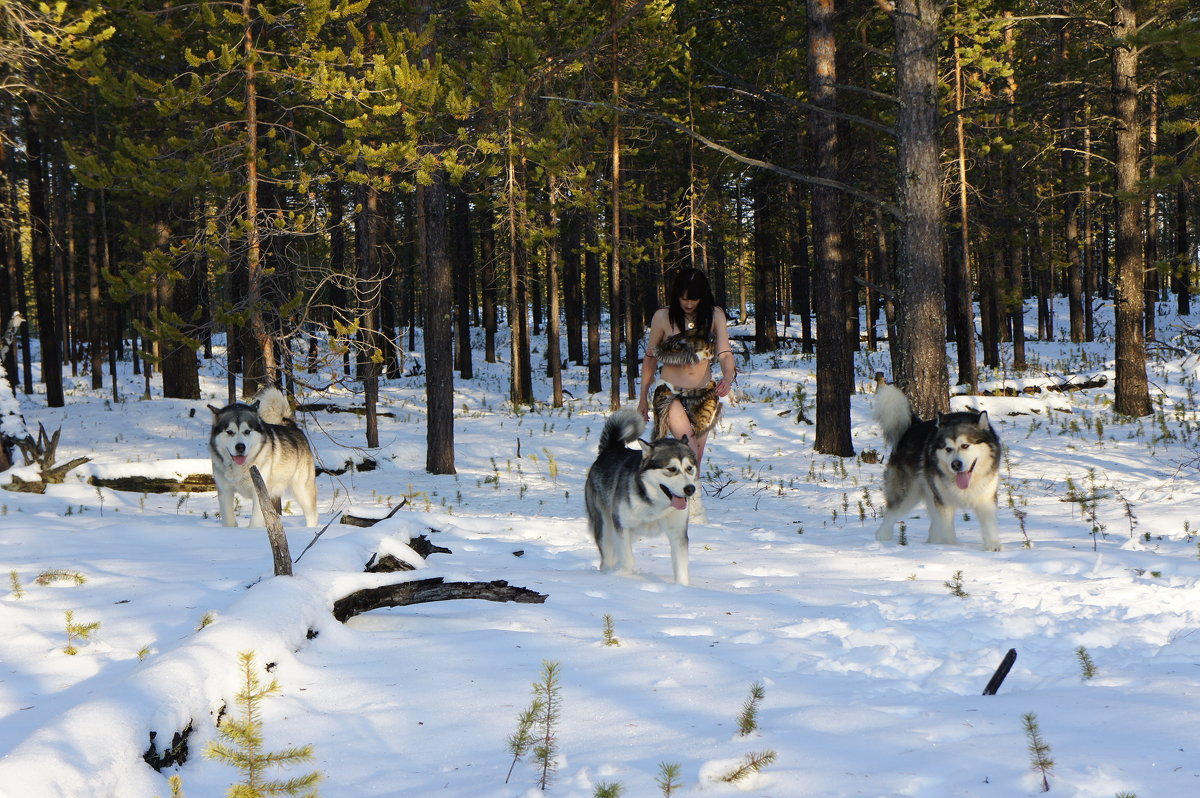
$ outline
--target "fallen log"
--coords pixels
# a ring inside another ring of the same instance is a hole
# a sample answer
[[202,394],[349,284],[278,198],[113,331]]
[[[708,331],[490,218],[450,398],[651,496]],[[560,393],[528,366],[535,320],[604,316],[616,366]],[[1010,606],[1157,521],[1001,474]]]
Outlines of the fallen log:
[[108,477],[89,476],[86,482],[91,485],[121,491],[139,493],[178,493],[209,492],[217,490],[211,474],[191,474],[180,478],[150,477],[144,476]]
[[387,515],[382,518],[371,518],[355,516],[345,512],[340,519],[340,523],[347,525],[365,528],[372,526],[380,521],[390,519],[397,512],[409,502],[406,497],[400,504],[393,508]]
[[[335,413],[350,413],[358,415],[366,415],[366,408],[354,406],[349,407],[328,403],[308,403],[298,405],[296,409],[301,412],[314,412],[321,411]],[[389,411],[376,411],[376,416],[383,417],[394,418],[395,414]]]
[[334,602],[332,613],[337,620],[344,623],[354,616],[374,609],[450,600],[473,599],[501,602],[532,603],[544,603],[547,596],[526,588],[509,585],[506,581],[445,583],[442,577],[437,577],[356,591]]

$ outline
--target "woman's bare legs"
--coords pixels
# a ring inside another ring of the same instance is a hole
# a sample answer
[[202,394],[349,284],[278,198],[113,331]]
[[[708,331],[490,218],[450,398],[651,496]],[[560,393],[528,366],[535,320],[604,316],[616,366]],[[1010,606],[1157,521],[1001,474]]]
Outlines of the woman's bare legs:
[[[692,425],[680,401],[674,400],[668,408],[668,429],[673,437],[682,438],[686,435],[688,445],[696,455],[698,480],[700,475],[700,467],[708,434],[707,432],[698,435],[694,433]],[[701,488],[689,502],[689,517],[701,523],[707,523],[707,516],[701,502]]]

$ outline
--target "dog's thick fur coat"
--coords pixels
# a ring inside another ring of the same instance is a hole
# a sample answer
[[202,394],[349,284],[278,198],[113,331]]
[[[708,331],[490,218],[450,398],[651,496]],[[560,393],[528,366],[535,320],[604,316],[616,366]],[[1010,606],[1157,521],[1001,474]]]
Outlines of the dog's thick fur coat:
[[919,502],[924,502],[930,513],[929,543],[956,544],[954,514],[956,509],[970,509],[979,520],[984,551],[1001,551],[996,516],[996,507],[1001,444],[985,413],[963,411],[940,415],[937,420],[922,420],[913,413],[907,397],[893,385],[879,384],[872,409],[891,451],[884,475],[886,509],[875,538],[880,541],[891,540],[895,523],[907,515]]
[[278,509],[283,492],[290,492],[300,506],[308,526],[316,526],[318,522],[314,457],[306,437],[294,421],[288,401],[278,389],[269,387],[260,392],[251,404],[236,402],[222,408],[209,405],[213,418],[209,447],[222,521],[225,526],[237,526],[234,508],[236,494],[252,501],[251,526],[263,526],[265,522],[249,470],[251,466],[257,466],[270,496]]
[[[685,439],[664,438],[648,443],[639,438],[646,425],[637,410],[625,409],[616,412],[607,420],[600,437],[599,454],[589,470],[585,486],[585,500],[589,527],[600,553],[602,572],[617,568],[625,574],[633,571],[632,543],[634,538],[665,533],[670,543],[674,576],[676,584],[687,585],[689,581],[688,552],[688,505],[697,490],[697,460]],[[639,449],[628,448],[635,440]]]

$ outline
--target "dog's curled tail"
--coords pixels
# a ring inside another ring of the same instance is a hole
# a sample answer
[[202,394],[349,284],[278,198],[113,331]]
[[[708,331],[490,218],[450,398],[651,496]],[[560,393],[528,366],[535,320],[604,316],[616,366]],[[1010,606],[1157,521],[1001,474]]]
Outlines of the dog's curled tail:
[[267,423],[278,425],[292,419],[292,411],[286,396],[278,389],[274,387],[269,387],[259,392],[255,399],[259,402],[258,412],[260,417]]
[[599,446],[600,452],[625,448],[640,437],[645,428],[646,423],[638,411],[630,408],[624,408],[613,413],[606,422],[600,437]]
[[881,427],[884,438],[889,448],[893,448],[912,424],[913,416],[909,400],[897,387],[881,382],[877,388],[872,408],[874,417]]

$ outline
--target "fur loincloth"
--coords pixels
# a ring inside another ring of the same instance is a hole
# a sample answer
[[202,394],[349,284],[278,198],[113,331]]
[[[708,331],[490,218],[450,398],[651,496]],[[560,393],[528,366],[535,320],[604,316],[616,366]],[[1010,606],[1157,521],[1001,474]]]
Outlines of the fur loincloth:
[[720,401],[715,389],[715,383],[710,380],[706,385],[692,389],[678,389],[668,383],[660,383],[653,392],[652,405],[654,416],[653,440],[669,436],[668,411],[672,401],[679,400],[692,426],[692,435],[699,436],[705,434],[715,426],[721,411]]

